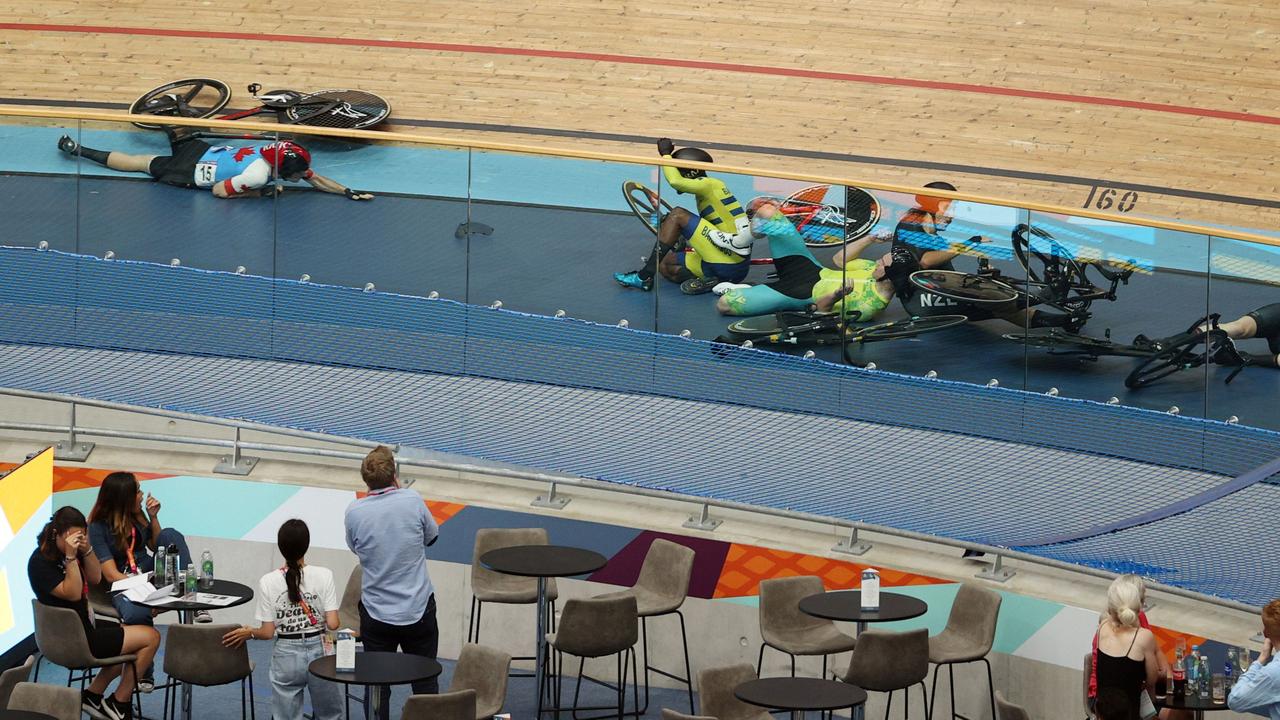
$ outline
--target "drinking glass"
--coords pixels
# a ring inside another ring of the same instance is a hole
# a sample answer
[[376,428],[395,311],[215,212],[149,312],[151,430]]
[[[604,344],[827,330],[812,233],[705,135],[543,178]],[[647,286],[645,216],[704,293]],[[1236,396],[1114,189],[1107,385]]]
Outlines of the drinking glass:
[[1225,676],[1222,674],[1213,674],[1211,681],[1211,698],[1213,703],[1220,704],[1225,702]]

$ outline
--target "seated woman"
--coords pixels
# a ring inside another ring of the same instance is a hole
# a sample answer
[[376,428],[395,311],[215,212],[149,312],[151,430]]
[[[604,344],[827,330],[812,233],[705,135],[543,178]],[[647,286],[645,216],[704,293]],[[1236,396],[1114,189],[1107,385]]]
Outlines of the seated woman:
[[768,238],[778,279],[765,285],[732,287],[724,292],[717,303],[717,310],[724,315],[760,315],[789,310],[805,310],[812,305],[825,312],[858,313],[858,320],[869,320],[885,308],[893,296],[893,285],[885,270],[893,260],[888,254],[875,262],[858,256],[877,239],[871,235],[849,243],[832,257],[836,269],[823,267],[805,245],[801,234],[780,210],[780,203],[776,198],[760,197],[750,202],[751,231],[754,236]]
[[1156,639],[1152,631],[1142,626],[1140,621],[1143,588],[1140,580],[1134,575],[1122,575],[1114,580],[1108,588],[1107,607],[1095,637],[1094,681],[1091,685],[1095,698],[1109,692],[1123,693],[1132,718],[1151,718],[1155,716],[1155,689],[1159,673],[1159,651]]
[[[36,599],[47,606],[73,609],[79,617],[93,657],[106,658],[124,654],[137,654],[135,665],[116,665],[101,670],[82,694],[82,709],[99,720],[128,720],[132,718],[131,698],[135,682],[134,671],[145,672],[151,665],[160,643],[160,634],[151,626],[97,622],[90,610],[87,597],[90,584],[101,582],[101,566],[90,548],[85,517],[78,509],[68,506],[59,509],[41,531],[39,545],[28,562],[29,580]],[[109,683],[117,677],[121,678],[112,697],[104,697]]]
[[[102,570],[103,579],[110,584],[129,576],[154,570],[154,552],[158,546],[176,547],[183,569],[192,561],[184,535],[173,529],[161,529],[159,518],[161,503],[149,494],[145,498],[145,516],[143,511],[144,499],[139,482],[131,472],[114,472],[105,477],[89,517],[89,540]],[[124,624],[152,625],[152,610],[135,604],[120,593],[111,599]],[[149,694],[154,688],[154,667],[139,678],[139,691]],[[195,613],[196,622],[206,623],[212,620],[207,610]]]
[[309,547],[309,528],[301,519],[291,519],[282,524],[278,532],[278,547],[285,560],[285,566],[260,578],[256,619],[261,623],[256,629],[245,626],[230,631],[223,636],[223,645],[236,648],[248,639],[275,639],[271,658],[270,677],[273,689],[272,716],[275,720],[301,720],[303,716],[303,689],[309,689],[315,720],[337,720],[343,709],[343,695],[338,685],[309,674],[308,665],[324,654],[323,636],[326,630],[337,630],[339,623],[337,594],[332,572],[324,567],[307,565],[303,559]]

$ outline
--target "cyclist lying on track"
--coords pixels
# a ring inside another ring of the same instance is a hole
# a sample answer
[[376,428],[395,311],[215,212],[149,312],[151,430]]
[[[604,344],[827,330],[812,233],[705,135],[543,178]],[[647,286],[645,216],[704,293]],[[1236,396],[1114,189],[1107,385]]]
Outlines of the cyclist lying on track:
[[[973,236],[964,244],[952,243],[938,236],[952,221],[951,200],[917,194],[915,206],[905,212],[895,228],[891,253],[893,262],[886,266],[886,272],[905,309],[913,318],[944,314],[966,315],[971,321],[999,318],[1021,327],[1062,327],[1072,332],[1077,332],[1087,318],[1087,314],[1068,315],[1028,307],[1025,299],[996,304],[975,304],[928,292],[910,282],[910,274],[919,270],[955,270],[952,260],[975,244],[989,241],[981,236]],[[931,182],[924,187],[955,192],[955,187],[947,182]]]
[[[1220,333],[1224,336],[1217,345],[1220,349],[1212,360],[1219,364],[1237,364],[1233,354],[1243,360],[1247,365],[1263,367],[1280,368],[1280,303],[1273,303],[1257,309],[1235,320],[1228,322],[1220,322],[1216,330],[1208,330],[1211,334]],[[1269,354],[1250,353],[1234,348],[1234,340],[1250,339],[1255,337],[1264,338],[1268,341]],[[1202,332],[1209,328],[1201,326]]]
[[186,188],[209,188],[216,197],[227,198],[273,196],[284,190],[281,186],[269,186],[275,177],[290,181],[305,181],[320,191],[342,195],[357,201],[373,199],[373,194],[353,190],[310,170],[311,153],[299,145],[290,141],[249,143],[215,146],[198,139],[199,134],[168,128],[171,154],[166,156],[138,155],[92,149],[80,145],[67,135],[59,139],[57,149],[70,155],[82,157],[115,170],[148,173],[155,181]]
[[833,263],[843,269],[824,268],[805,245],[804,238],[780,209],[780,202],[777,198],[761,197],[753,200],[748,207],[752,232],[756,238],[768,238],[778,278],[768,284],[745,287],[739,286],[726,290],[717,302],[717,309],[721,314],[738,316],[761,315],[790,310],[804,310],[814,304],[820,312],[858,313],[858,320],[866,321],[878,314],[893,297],[893,286],[887,277],[885,264],[891,260],[887,254],[877,262],[857,257],[878,238],[868,236],[851,242],[833,256]]
[[[652,289],[655,269],[671,282],[681,283],[681,290],[687,294],[705,293],[721,282],[741,283],[749,270],[752,238],[747,217],[739,202],[721,180],[707,176],[704,170],[662,166],[666,182],[679,193],[690,193],[696,197],[698,215],[677,206],[661,222],[658,229],[658,244],[641,269],[626,273],[614,273],[614,279],[623,286],[648,291]],[[710,163],[712,159],[709,153],[698,148],[675,149],[671,139],[662,138],[657,141],[662,157]],[[693,252],[677,251],[677,244],[687,245]]]

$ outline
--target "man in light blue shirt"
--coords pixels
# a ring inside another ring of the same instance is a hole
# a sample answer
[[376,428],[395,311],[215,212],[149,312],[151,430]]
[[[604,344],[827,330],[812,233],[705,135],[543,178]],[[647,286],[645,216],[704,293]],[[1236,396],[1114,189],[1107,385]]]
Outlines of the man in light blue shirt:
[[[346,543],[358,558],[363,570],[363,581],[359,606],[361,639],[366,651],[404,652],[435,659],[437,655],[439,637],[433,588],[426,566],[425,550],[437,540],[439,528],[419,493],[399,487],[394,456],[388,447],[379,446],[367,454],[360,472],[370,492],[349,505],[345,514]],[[413,684],[414,694],[438,693],[438,681],[434,679]],[[378,717],[387,718],[388,697],[384,692],[378,705]]]
[[1259,657],[1237,681],[1232,689],[1228,699],[1228,706],[1234,711],[1243,713],[1248,712],[1264,714],[1273,720],[1280,720],[1280,662],[1271,662],[1274,645],[1280,642],[1280,600],[1272,600],[1263,610],[1261,614],[1265,639],[1262,652]]

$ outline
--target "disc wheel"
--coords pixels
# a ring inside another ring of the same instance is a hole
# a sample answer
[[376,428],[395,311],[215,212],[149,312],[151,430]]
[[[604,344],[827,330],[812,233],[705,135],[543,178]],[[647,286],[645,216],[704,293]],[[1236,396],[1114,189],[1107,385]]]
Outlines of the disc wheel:
[[[222,110],[228,103],[231,97],[231,90],[224,82],[209,78],[188,78],[164,84],[145,93],[131,104],[129,112],[136,115],[153,115],[165,117],[208,118]],[[145,129],[162,129],[164,124],[135,122],[135,126]]]
[[303,95],[296,103],[280,112],[284,123],[336,129],[366,129],[384,122],[391,112],[391,105],[383,98],[367,91],[344,89],[329,89]]
[[973,274],[946,270],[921,270],[910,274],[910,281],[919,288],[934,294],[969,303],[986,304],[998,304],[1012,301],[1018,298],[1019,294],[1015,288],[1001,281]]
[[673,210],[672,206],[644,185],[633,181],[627,181],[623,183],[622,190],[628,205],[637,218],[656,236],[662,219]]
[[866,328],[856,333],[862,337],[863,341],[877,341],[911,337],[928,332],[932,332],[956,326],[966,322],[968,318],[962,315],[938,315],[934,316],[915,317],[907,320],[894,321]]

